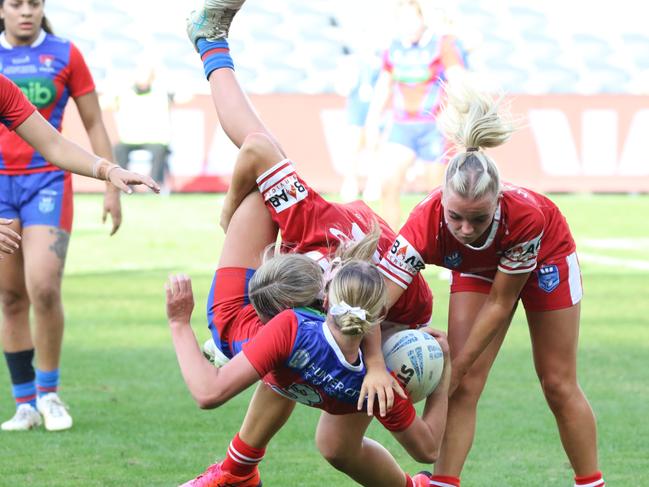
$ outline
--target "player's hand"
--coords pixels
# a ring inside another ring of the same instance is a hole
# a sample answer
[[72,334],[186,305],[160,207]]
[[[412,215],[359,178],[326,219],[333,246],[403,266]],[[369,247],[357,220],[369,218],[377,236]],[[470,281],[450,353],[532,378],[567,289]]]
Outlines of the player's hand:
[[146,176],[117,167],[118,168],[111,168],[108,174],[109,182],[129,195],[134,191],[128,185],[144,185],[150,188],[153,192],[158,193],[160,192],[160,187],[151,177]]
[[165,285],[166,295],[166,311],[170,327],[174,327],[189,326],[191,316],[194,306],[194,300],[190,276],[183,274],[171,275]]
[[11,219],[0,218],[0,260],[3,259],[2,253],[7,254],[12,254],[19,249],[19,245],[21,240],[21,236],[8,226],[15,220]]
[[120,193],[118,189],[110,184],[108,184],[104,195],[104,200],[102,216],[102,223],[105,223],[109,214],[110,214],[112,222],[112,228],[110,234],[110,236],[114,235],[121,226],[122,216]]
[[447,334],[444,331],[429,327],[430,326],[426,326],[419,329],[421,331],[430,335],[434,337],[439,344],[444,354],[445,361],[449,358],[449,347]]
[[389,410],[393,407],[394,401],[394,392],[406,400],[407,396],[398,382],[395,377],[389,374],[386,369],[381,370],[367,371],[361,387],[359,398],[357,405],[358,410],[362,409],[364,400],[367,396],[367,415],[372,417],[376,399],[379,409],[380,416],[384,417]]

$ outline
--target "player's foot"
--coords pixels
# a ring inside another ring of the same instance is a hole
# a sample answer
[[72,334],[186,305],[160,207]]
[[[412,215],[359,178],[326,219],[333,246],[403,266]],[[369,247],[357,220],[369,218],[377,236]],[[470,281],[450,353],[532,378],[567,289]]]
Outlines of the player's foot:
[[187,20],[187,35],[196,47],[198,39],[204,38],[210,41],[227,38],[229,29],[233,18],[246,0],[205,0],[203,8],[191,12]]
[[256,466],[254,471],[251,475],[244,477],[235,476],[221,469],[221,462],[209,466],[205,472],[194,479],[181,485],[180,487],[263,487],[258,470]]
[[29,404],[21,404],[17,409],[15,415],[9,420],[2,423],[1,429],[5,431],[17,431],[28,430],[41,425],[41,416],[35,408]]
[[230,360],[216,345],[213,339],[211,338],[206,340],[202,348],[203,354],[214,366],[218,368],[223,366]]
[[427,471],[421,471],[413,476],[412,479],[415,487],[429,487],[432,474]]
[[56,393],[52,392],[37,398],[37,409],[43,416],[45,427],[48,431],[58,431],[68,429],[72,427],[73,421],[67,410],[67,408]]

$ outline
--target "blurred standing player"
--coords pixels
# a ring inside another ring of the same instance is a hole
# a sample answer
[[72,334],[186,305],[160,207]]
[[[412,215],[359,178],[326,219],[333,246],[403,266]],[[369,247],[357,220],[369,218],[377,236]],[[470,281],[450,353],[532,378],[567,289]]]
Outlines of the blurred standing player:
[[445,150],[444,138],[436,126],[435,119],[440,108],[442,83],[447,81],[453,83],[461,76],[465,65],[461,48],[456,38],[450,35],[440,35],[426,24],[421,2],[417,0],[400,0],[396,21],[399,32],[384,55],[382,71],[377,82],[367,118],[366,130],[368,145],[377,146],[380,116],[389,101],[392,108],[392,123],[381,147],[380,165],[375,172],[375,177],[380,178],[382,209],[382,215],[392,228],[400,228],[400,196],[408,170],[417,159],[426,163],[430,188],[437,186],[441,181],[444,168],[440,160]]
[[556,205],[546,197],[530,190],[501,182],[497,165],[482,149],[500,146],[509,139],[514,127],[498,113],[498,101],[465,87],[447,92],[448,103],[440,118],[440,125],[459,150],[448,163],[444,185],[431,193],[412,212],[391,248],[384,256],[379,268],[388,279],[388,305],[396,300],[427,263],[442,266],[452,271],[448,332],[452,363],[449,408],[445,437],[431,486],[459,487],[461,471],[472,444],[476,425],[477,405],[491,367],[502,344],[520,298],[524,307],[531,339],[534,365],[546,400],[555,418],[563,447],[574,471],[576,486],[603,487],[605,483],[598,468],[596,423],[593,412],[577,380],[577,356],[582,290],[581,275],[574,241],[565,218]]
[[[72,223],[72,198],[71,175],[48,162],[22,139],[2,127],[0,131],[0,176],[7,187],[13,188],[12,201],[3,201],[0,216],[17,216],[10,227],[22,236],[22,250],[0,262],[0,293],[3,316],[2,340],[17,406],[29,404],[32,410],[24,411],[2,425],[2,430],[22,430],[31,428],[41,422],[37,410],[43,415],[47,430],[62,430],[72,427],[72,419],[57,393],[59,382],[59,368],[64,322],[61,294],[61,283]],[[94,150],[101,157],[112,161],[112,150],[103,122],[93,80],[80,52],[67,40],[54,36],[44,13],[44,0],[0,0],[0,17],[2,21],[0,39],[0,61],[3,73],[17,84],[41,113],[55,128],[60,129],[64,109],[69,97],[74,99]],[[103,218],[111,214],[113,235],[121,224],[121,209],[118,189],[107,183]],[[34,341],[31,336],[29,320],[30,305],[33,306],[35,326]],[[35,351],[37,360],[36,371],[32,363]]]

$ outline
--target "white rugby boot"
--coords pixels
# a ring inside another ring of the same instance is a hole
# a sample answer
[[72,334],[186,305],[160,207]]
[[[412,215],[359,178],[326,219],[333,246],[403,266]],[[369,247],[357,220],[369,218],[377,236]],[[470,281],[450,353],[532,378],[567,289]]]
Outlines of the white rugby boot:
[[215,367],[219,368],[226,364],[230,360],[216,345],[212,338],[206,340],[202,348],[203,354]]
[[205,0],[203,7],[197,10],[192,11],[186,21],[187,35],[196,48],[197,42],[199,38],[204,38],[210,41],[227,38],[229,29],[234,16],[246,0]]
[[37,410],[30,404],[21,404],[17,409],[15,415],[9,420],[2,423],[0,427],[3,431],[17,431],[28,430],[40,426],[42,423],[41,416]]
[[73,421],[67,410],[66,406],[55,392],[51,392],[37,398],[37,409],[43,416],[45,427],[48,431],[58,431],[68,429],[72,427]]

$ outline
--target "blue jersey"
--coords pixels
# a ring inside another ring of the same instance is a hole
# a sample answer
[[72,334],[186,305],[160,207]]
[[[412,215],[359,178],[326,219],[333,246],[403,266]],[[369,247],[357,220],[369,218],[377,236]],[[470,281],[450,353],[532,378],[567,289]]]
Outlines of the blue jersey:
[[[335,340],[327,324],[325,315],[313,309],[301,308],[282,312],[267,324],[263,326],[256,336],[243,346],[243,352],[265,382],[277,392],[291,399],[309,406],[322,409],[332,414],[349,414],[358,412],[356,407],[366,370],[360,350],[357,362],[352,364],[347,361]],[[397,396],[393,407],[387,415],[379,419],[390,431],[402,431],[411,424],[415,416],[415,411],[412,403]]]
[[[17,84],[29,100],[56,129],[60,130],[65,107],[70,96],[75,98],[92,92],[95,88],[91,75],[78,49],[69,41],[41,31],[35,42],[28,46],[12,46],[6,39],[4,33],[0,34],[0,72]],[[0,174],[27,174],[37,172],[59,170],[59,168],[50,164],[26,142],[3,126],[0,126]]]

